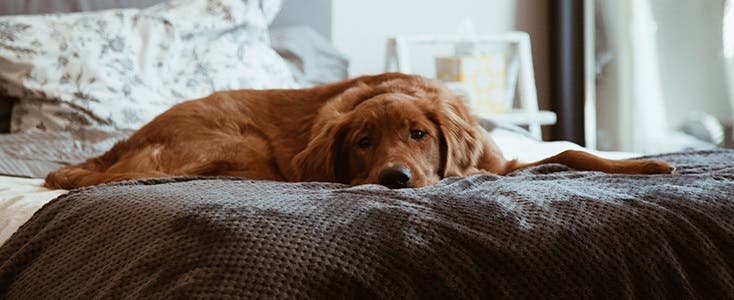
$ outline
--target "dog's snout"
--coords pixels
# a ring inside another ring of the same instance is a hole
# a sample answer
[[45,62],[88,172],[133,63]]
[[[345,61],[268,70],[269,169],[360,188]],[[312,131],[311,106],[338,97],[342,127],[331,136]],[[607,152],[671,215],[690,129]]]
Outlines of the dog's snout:
[[405,166],[401,165],[394,165],[384,169],[380,172],[379,179],[379,184],[387,187],[393,189],[406,188],[412,177],[410,169]]

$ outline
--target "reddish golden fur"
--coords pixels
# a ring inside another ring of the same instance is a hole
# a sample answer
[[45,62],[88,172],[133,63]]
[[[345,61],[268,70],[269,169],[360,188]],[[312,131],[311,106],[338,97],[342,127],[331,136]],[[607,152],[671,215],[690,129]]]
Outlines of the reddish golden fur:
[[[205,98],[181,103],[168,110],[102,155],[75,166],[64,167],[49,174],[45,182],[46,187],[68,189],[139,178],[190,175],[236,176],[262,180],[339,182],[352,184],[377,183],[382,169],[398,164],[407,167],[412,175],[408,187],[431,185],[447,176],[464,176],[479,173],[505,174],[519,168],[545,163],[561,163],[576,169],[620,173],[642,174],[671,173],[674,169],[665,162],[654,160],[607,160],[580,151],[568,151],[536,163],[521,164],[516,161],[505,161],[498,149],[477,124],[462,101],[451,94],[439,83],[418,76],[389,73],[373,76],[367,76],[307,89],[293,90],[241,90],[218,92]],[[426,133],[421,138],[415,129]]]

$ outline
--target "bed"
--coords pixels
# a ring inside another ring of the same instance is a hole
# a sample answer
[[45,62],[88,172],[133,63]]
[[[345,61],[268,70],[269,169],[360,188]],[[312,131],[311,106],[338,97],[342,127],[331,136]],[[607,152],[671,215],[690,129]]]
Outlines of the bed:
[[[106,39],[97,47],[92,34],[84,48],[96,54],[92,69],[74,68],[87,62],[84,57],[57,55],[76,46],[62,43],[35,45],[33,35],[20,36],[20,31],[62,35],[21,25],[30,20],[0,18],[0,95],[0,122],[7,134],[0,135],[0,230],[0,298],[19,299],[60,298],[548,298],[734,298],[734,151],[719,149],[656,155],[678,167],[678,175],[616,175],[576,171],[554,163],[519,171],[506,176],[483,175],[444,179],[438,185],[414,189],[392,190],[376,185],[351,186],[327,183],[283,183],[234,178],[188,177],[131,181],[69,191],[42,189],[42,176],[51,169],[100,154],[150,116],[135,114],[140,105],[154,113],[172,103],[165,99],[230,87],[297,87],[345,77],[346,59],[328,44],[331,2],[209,0],[179,0],[156,7],[161,1],[7,1],[0,4],[1,14],[82,11],[86,13],[52,18],[30,17],[34,24],[49,22],[58,28],[74,23],[72,33],[85,26],[101,35],[128,30],[131,36],[144,32],[141,39]],[[595,152],[567,142],[539,142],[517,128],[482,119],[483,126],[508,157],[530,162],[569,149],[587,150],[604,157],[622,159],[637,156],[633,153]],[[28,64],[47,64],[52,77],[33,80],[30,75],[18,76]],[[237,44],[232,52],[214,52],[185,43],[198,41],[219,45]],[[243,59],[238,79],[214,66]],[[126,56],[123,45],[136,50],[131,68],[119,69]],[[189,81],[156,79],[167,71]],[[194,18],[202,22],[198,27],[177,20]],[[139,76],[118,80],[117,70]],[[147,94],[153,95],[144,102],[124,102]],[[160,50],[177,48],[194,56]],[[180,57],[176,64],[167,65],[172,57]],[[144,47],[154,39],[156,47]]]

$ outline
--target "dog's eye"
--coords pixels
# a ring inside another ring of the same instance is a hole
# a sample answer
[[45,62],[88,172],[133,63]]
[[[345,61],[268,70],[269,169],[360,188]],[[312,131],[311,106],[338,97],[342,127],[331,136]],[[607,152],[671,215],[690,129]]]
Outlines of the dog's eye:
[[418,140],[423,138],[426,134],[425,132],[421,130],[413,129],[410,133],[410,138],[413,139]]
[[363,138],[362,137],[359,141],[358,139],[357,145],[361,148],[367,148],[371,146],[371,140],[367,137]]

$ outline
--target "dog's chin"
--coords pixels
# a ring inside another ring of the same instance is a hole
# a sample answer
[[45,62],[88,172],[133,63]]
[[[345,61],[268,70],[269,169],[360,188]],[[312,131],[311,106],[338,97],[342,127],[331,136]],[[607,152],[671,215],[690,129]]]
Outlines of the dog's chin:
[[354,186],[358,185],[369,184],[377,184],[376,182],[372,183],[368,182],[368,180],[367,179],[359,178],[355,178],[357,179],[352,179],[349,183],[349,184]]
[[[411,180],[405,188],[418,188],[433,185],[439,182],[441,178],[437,175],[430,178],[419,178]],[[357,186],[357,185],[370,184],[380,185],[377,179],[371,179],[373,180],[362,178],[357,179],[350,180],[350,185]]]
[[438,183],[441,179],[438,174],[428,177],[424,177],[416,178],[412,180],[409,187],[412,188],[417,188],[434,185]]
[[[368,184],[381,185],[378,181],[377,179],[369,180],[371,179],[354,179],[349,183],[354,186]],[[412,181],[406,188],[414,188]]]

